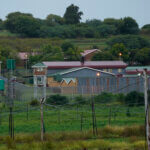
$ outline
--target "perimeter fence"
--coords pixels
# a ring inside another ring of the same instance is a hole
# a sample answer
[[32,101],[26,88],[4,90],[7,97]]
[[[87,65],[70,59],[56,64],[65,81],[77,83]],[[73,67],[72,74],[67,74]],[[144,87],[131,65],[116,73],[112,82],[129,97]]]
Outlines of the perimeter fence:
[[[55,95],[59,103],[52,102],[46,101],[44,104],[44,132],[47,133],[51,132],[74,131],[84,131],[93,130],[93,134],[96,134],[97,130],[98,129],[108,125],[113,126],[120,126],[141,125],[145,125],[145,120],[144,101],[142,96],[140,97],[141,99],[133,102],[133,106],[131,102],[129,104],[124,102],[123,94],[126,94],[132,91],[143,92],[143,79],[136,78],[133,80],[128,78],[120,79],[110,79],[111,78],[100,79],[94,78],[96,79],[79,78],[77,86],[72,86],[68,87],[63,86],[57,87],[46,87],[47,98],[53,95]],[[0,105],[0,135],[9,135],[11,131],[10,125],[14,126],[13,127],[13,134],[24,133],[36,133],[40,132],[41,128],[40,103],[39,105],[39,99],[43,96],[43,87],[37,87],[37,96],[35,101],[34,94],[34,87],[30,85],[26,85],[18,82],[14,82],[11,86],[13,95],[11,101],[14,101],[10,104],[7,96],[9,91],[9,90],[2,93]],[[57,98],[58,94],[63,97],[65,97],[68,101],[62,101]],[[104,97],[99,96],[105,92],[105,93],[111,93]],[[7,83],[6,88],[7,90]]]

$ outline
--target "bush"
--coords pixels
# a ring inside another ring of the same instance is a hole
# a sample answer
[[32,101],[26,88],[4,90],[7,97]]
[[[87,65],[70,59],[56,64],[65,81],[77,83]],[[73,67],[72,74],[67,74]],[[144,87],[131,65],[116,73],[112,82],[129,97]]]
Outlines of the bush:
[[68,100],[66,96],[62,96],[58,94],[56,95],[49,96],[46,100],[46,103],[56,105],[63,105],[68,103]]
[[101,102],[99,103],[103,102],[101,103],[107,103],[111,102],[115,100],[116,96],[111,93],[102,92],[100,95],[95,96],[95,98],[94,98],[96,102]]
[[139,93],[139,92],[134,91],[129,93],[128,93],[125,98],[125,104],[128,106],[132,106],[130,107],[135,106],[139,106],[144,105],[144,94],[143,93]]
[[40,103],[39,102],[37,99],[35,99],[31,101],[30,104],[32,106],[39,106]]

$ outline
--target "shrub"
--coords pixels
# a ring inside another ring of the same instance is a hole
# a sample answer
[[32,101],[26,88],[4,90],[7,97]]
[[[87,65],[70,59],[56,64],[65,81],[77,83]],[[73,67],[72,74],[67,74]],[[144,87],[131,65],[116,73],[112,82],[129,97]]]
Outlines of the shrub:
[[130,107],[135,106],[139,106],[144,104],[144,97],[143,93],[135,92],[137,91],[133,91],[129,93],[128,93],[125,98],[125,104],[128,106],[132,106]]
[[59,105],[63,105],[68,103],[68,100],[66,96],[62,96],[58,94],[56,95],[49,96],[46,100],[46,103],[50,104]]
[[114,95],[111,93],[102,92],[100,95],[95,96],[95,98],[94,98],[96,102],[104,103],[108,103],[113,101],[114,99],[115,101],[115,95]]
[[30,103],[31,106],[39,106],[40,103],[39,102],[37,99],[33,99]]

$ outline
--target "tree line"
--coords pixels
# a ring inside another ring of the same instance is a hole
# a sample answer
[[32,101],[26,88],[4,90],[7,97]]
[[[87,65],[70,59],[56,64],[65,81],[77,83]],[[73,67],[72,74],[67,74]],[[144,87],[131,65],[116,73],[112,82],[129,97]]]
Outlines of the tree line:
[[83,12],[79,10],[79,7],[74,5],[75,4],[71,4],[71,5],[67,7],[63,17],[60,16],[55,14],[50,14],[44,19],[35,18],[32,14],[28,13],[14,12],[10,13],[6,16],[6,20],[0,20],[0,30],[4,30],[5,29],[11,32],[11,33],[15,33],[19,34],[21,37],[45,37],[43,38],[50,37],[71,38],[95,38],[106,37],[110,35],[129,34],[137,34],[142,31],[144,33],[150,33],[150,25],[145,25],[140,31],[140,29],[137,23],[133,18],[129,17],[121,18],[122,19],[107,18],[102,21],[98,19],[96,19],[86,20],[85,22],[81,22]]

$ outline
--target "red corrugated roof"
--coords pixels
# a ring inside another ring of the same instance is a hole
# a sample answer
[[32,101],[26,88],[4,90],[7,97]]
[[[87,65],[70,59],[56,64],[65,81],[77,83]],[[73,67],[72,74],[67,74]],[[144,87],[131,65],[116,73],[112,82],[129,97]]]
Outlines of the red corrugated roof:
[[124,68],[128,65],[122,61],[85,61],[84,64],[79,61],[55,61],[55,62],[53,61],[51,62],[42,62],[49,68],[57,68],[55,69],[67,68],[82,67],[100,68]]
[[98,49],[93,49],[89,50],[83,50],[85,51],[80,54],[83,56],[85,56],[91,53],[98,51],[101,51]]
[[38,52],[31,52],[33,53],[25,52],[20,52],[19,51],[18,56],[21,60],[25,60],[28,59],[28,58],[31,54],[33,56],[38,54]]

